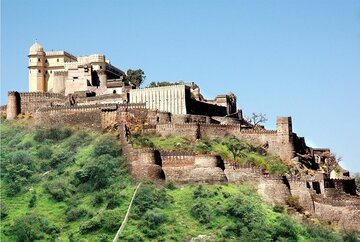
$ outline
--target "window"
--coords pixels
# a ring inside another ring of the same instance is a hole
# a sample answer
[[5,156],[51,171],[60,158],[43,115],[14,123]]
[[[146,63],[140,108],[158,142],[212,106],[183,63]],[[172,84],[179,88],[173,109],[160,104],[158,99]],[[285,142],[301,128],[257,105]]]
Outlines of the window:
[[57,62],[59,62],[59,59],[57,59]]
[[38,73],[41,73],[41,70],[39,68]]
[[48,63],[48,60],[46,58],[45,63]]
[[100,66],[100,69],[102,69],[102,66]]
[[52,73],[52,71],[49,72]]
[[38,60],[39,63],[41,61],[39,57]]

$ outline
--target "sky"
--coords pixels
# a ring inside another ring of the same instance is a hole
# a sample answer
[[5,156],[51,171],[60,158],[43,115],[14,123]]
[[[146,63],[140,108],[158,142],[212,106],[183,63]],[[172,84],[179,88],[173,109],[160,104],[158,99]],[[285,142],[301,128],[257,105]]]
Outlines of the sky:
[[212,99],[218,94],[232,92],[236,94],[238,107],[242,109],[245,116],[250,116],[252,112],[266,114],[268,119],[264,126],[275,130],[276,116],[292,116],[293,131],[305,139],[310,146],[331,148],[338,157],[342,157],[341,165],[352,172],[360,172],[360,125],[360,0],[354,0],[242,0],[233,1],[209,0],[174,0],[170,1],[154,0],[110,0],[104,1],[60,0],[56,1],[38,0],[1,0],[1,105],[6,104],[8,90],[28,91],[27,53],[36,39],[46,50],[64,50],[75,55],[102,53],[117,67],[123,70],[141,68],[146,74],[146,83],[153,81],[185,81],[198,83],[205,98]]

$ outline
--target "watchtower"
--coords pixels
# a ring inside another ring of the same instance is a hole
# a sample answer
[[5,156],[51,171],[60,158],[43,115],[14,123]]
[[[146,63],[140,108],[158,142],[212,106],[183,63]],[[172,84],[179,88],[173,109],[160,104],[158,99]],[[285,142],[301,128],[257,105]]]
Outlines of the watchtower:
[[18,92],[16,92],[12,91],[8,93],[7,113],[7,118],[8,120],[12,120],[16,118],[20,112],[20,96]]
[[46,79],[45,67],[46,63],[46,58],[45,53],[41,45],[37,42],[35,42],[30,48],[28,58],[29,56],[29,67],[28,65],[29,73],[29,91],[32,92],[46,92],[47,90]]

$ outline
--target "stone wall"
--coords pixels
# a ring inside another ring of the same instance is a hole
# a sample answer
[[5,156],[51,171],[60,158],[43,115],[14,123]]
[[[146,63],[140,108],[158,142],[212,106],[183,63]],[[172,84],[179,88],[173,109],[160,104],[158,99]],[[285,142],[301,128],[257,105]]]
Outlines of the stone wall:
[[134,149],[128,141],[126,136],[125,125],[121,124],[119,128],[119,136],[121,143],[122,153],[124,157],[128,162],[129,170],[134,177],[141,180],[148,180],[146,179],[155,180],[165,180],[165,175],[161,166],[161,162],[153,149]]
[[160,124],[156,125],[156,132],[161,135],[164,136],[172,135],[179,136],[183,136],[188,138],[194,140],[199,137],[199,131],[198,124],[190,123],[188,124]]
[[167,181],[178,183],[204,183],[223,182],[228,181],[224,172],[223,173],[224,165],[222,161],[219,157],[210,155],[195,155],[194,153],[182,152],[161,152],[162,167],[164,171],[165,175]]
[[49,124],[74,124],[81,125],[89,127],[98,128],[102,128],[102,111],[100,107],[93,106],[87,107],[73,107],[51,108],[45,108],[38,111],[35,115],[38,122]]
[[64,106],[65,98],[62,94],[55,93],[51,93],[43,92],[45,93],[37,92],[27,92],[23,93],[19,93],[20,97],[20,112],[24,114],[30,114],[35,113],[38,109],[43,107],[60,106]]

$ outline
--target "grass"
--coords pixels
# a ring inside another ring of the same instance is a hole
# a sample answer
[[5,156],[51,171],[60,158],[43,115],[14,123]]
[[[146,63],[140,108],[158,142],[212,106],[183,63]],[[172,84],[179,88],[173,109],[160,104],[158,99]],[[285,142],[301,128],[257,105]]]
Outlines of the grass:
[[[77,127],[59,127],[55,134],[40,138],[50,129],[38,127],[29,120],[13,122],[4,122],[0,124],[1,140],[1,178],[0,182],[2,209],[6,208],[7,215],[0,220],[0,241],[19,241],[18,221],[26,221],[31,224],[23,224],[29,231],[38,232],[29,241],[111,241],[122,221],[136,185],[123,166],[123,159],[113,150],[117,147],[116,134],[107,134]],[[281,209],[264,204],[251,184],[235,185],[189,185],[177,187],[172,184],[158,185],[144,183],[139,190],[126,227],[119,241],[186,241],[201,235],[215,236],[216,241],[269,241],[273,240],[288,241],[350,241],[341,234],[318,225],[299,223],[294,220]],[[202,145],[198,152],[215,152],[226,151],[227,155],[235,153],[243,159],[252,157],[257,162],[271,162],[271,157],[254,152],[255,148],[241,143],[241,149],[231,149],[234,140],[219,140],[215,141],[201,140],[197,145]],[[158,138],[154,136],[149,138],[156,147],[163,147],[170,150],[177,146],[191,151],[194,144],[181,137]],[[30,169],[31,175],[23,181],[21,174],[12,178],[21,179],[21,189],[14,196],[8,193],[13,181],[9,177],[9,170],[16,171]],[[46,189],[47,185],[55,180],[60,180],[69,192],[62,200],[56,200]],[[92,179],[97,179],[96,170],[92,169],[92,164],[104,171],[109,179],[104,187],[94,188]],[[22,150],[33,160],[31,165],[25,163],[14,167],[10,165],[15,154]],[[43,225],[33,224],[24,218],[35,215],[45,221]],[[35,206],[29,208],[29,203],[35,193],[36,199]],[[62,135],[62,130],[66,128],[69,135]],[[114,168],[113,160],[118,161],[118,166]],[[70,213],[81,210],[80,215]],[[104,152],[106,153],[108,160],[104,159]],[[88,225],[95,222],[94,228]],[[106,147],[100,146],[106,142]],[[40,230],[34,230],[37,225]],[[87,225],[88,231],[83,229]],[[242,153],[249,154],[244,157]],[[37,152],[41,149],[41,155]]]

